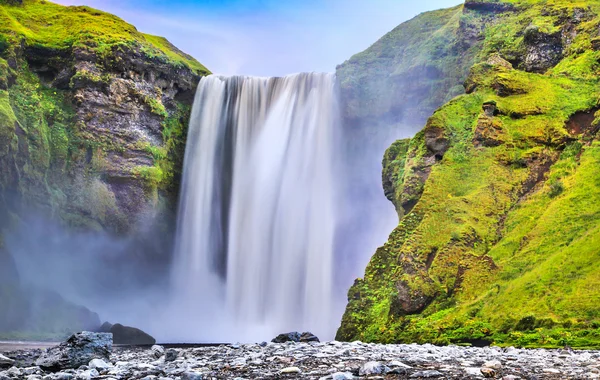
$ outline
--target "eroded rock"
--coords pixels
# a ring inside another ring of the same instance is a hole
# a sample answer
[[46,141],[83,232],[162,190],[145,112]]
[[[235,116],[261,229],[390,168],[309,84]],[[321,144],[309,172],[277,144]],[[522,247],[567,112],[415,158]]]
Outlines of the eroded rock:
[[102,359],[109,360],[113,342],[112,334],[108,333],[103,333],[81,332],[73,335],[64,342],[59,345],[49,349],[36,361],[36,365],[45,370],[52,371],[57,371],[72,368],[78,368],[89,363],[92,359]]

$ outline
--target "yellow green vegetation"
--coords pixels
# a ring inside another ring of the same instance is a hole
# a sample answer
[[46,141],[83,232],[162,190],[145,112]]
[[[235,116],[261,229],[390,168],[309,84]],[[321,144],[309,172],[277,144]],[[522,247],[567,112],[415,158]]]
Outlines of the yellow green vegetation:
[[22,6],[9,6],[0,4],[0,34],[4,34],[0,40],[0,51],[6,39],[16,41],[24,40],[29,47],[41,47],[58,51],[76,48],[90,49],[102,57],[112,56],[115,51],[127,49],[141,50],[148,58],[154,58],[179,67],[188,67],[200,75],[210,73],[207,69],[193,58],[177,49],[164,38],[141,33],[132,25],[113,15],[85,6],[74,6],[66,7],[43,0],[24,0]]
[[[485,342],[532,347],[600,347],[600,142],[597,135],[600,125],[596,112],[600,107],[600,84],[598,80],[597,54],[591,44],[600,23],[598,3],[557,1],[545,2],[514,1],[516,12],[503,13],[501,20],[486,30],[481,53],[466,82],[467,94],[456,97],[434,113],[423,130],[410,140],[397,143],[386,154],[384,173],[393,173],[393,195],[401,220],[385,245],[377,250],[362,278],[349,291],[349,302],[337,339],[392,342],[475,343]],[[545,33],[561,31],[579,14],[583,14],[574,27],[572,42],[565,46],[560,60],[540,74],[538,62],[515,68],[507,61],[516,52],[528,52],[526,29],[534,26]],[[416,199],[414,203],[404,202],[409,198]]]

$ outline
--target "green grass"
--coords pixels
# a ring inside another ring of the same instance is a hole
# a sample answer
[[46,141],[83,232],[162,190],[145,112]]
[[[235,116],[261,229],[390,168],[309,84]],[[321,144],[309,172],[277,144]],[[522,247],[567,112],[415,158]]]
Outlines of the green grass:
[[[393,174],[393,190],[396,204],[410,197],[418,201],[412,211],[403,217],[385,245],[377,250],[361,279],[349,290],[349,302],[337,339],[388,342],[468,343],[476,338],[500,345],[595,348],[600,346],[600,143],[590,130],[579,135],[570,135],[565,125],[573,114],[599,108],[600,90],[596,52],[590,50],[590,42],[600,21],[597,17],[579,24],[579,34],[560,63],[542,75],[513,69],[502,58],[487,62],[493,54],[510,60],[524,51],[522,34],[531,23],[544,33],[554,33],[564,18],[557,17],[585,4],[557,0],[545,2],[514,1],[519,11],[505,15],[501,21],[487,29],[480,53],[466,83],[472,93],[455,97],[431,116],[424,130],[411,139],[405,152],[406,141],[397,142],[387,153],[393,160],[384,159],[385,169]],[[491,121],[500,133],[500,146],[478,148],[473,141],[475,130],[490,118],[483,115],[482,103],[494,101],[497,106],[497,115]],[[427,131],[441,130],[451,145],[442,160],[434,164],[424,183],[422,169],[430,158],[424,141]],[[408,315],[395,304],[400,288],[407,289],[412,297],[427,296],[431,301],[424,310]],[[545,164],[551,166],[536,185],[533,179]],[[588,3],[593,11],[600,10],[596,2]]]
[[187,67],[201,75],[205,75],[210,72],[192,57],[180,51],[164,38],[141,33],[132,25],[113,15],[85,6],[74,6],[66,7],[43,0],[24,0],[24,6],[0,5],[0,33],[14,41],[24,40],[28,46],[57,50],[57,51],[71,49],[75,47],[92,50],[101,57],[108,55],[114,51],[126,48],[138,48],[148,56],[181,67]]

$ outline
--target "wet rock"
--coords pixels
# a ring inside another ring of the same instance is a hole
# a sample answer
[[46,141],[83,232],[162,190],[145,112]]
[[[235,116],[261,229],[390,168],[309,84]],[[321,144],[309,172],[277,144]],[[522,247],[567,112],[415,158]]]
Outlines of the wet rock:
[[101,359],[93,359],[88,363],[89,368],[94,369],[101,371],[110,369],[113,366]]
[[382,364],[382,363],[374,361],[372,361],[364,364],[359,370],[359,375],[361,376],[374,375],[384,374],[388,372],[389,368]]
[[198,372],[195,372],[189,371],[182,374],[182,380],[202,380],[203,378],[202,374]]
[[297,342],[306,342],[304,343],[313,342],[319,342],[319,339],[313,334],[309,332],[300,333],[298,332],[291,332],[280,334],[271,341],[274,343]]
[[436,378],[444,376],[442,373],[436,370],[425,370],[427,371],[422,371],[416,372],[409,377],[411,378]]
[[0,354],[0,368],[8,368],[12,366],[15,362],[14,360]]
[[117,323],[117,324],[112,325],[110,331],[113,335],[113,340],[114,344],[125,345],[153,345],[157,342],[153,337],[141,330],[136,328],[122,325]]
[[154,357],[158,358],[162,357],[165,353],[165,348],[159,345],[153,345],[151,348],[152,354],[153,352]]
[[52,371],[57,371],[70,368],[78,368],[88,363],[95,358],[108,360],[112,349],[112,335],[108,333],[102,333],[82,332],[73,335],[66,341],[57,346],[50,348],[36,361],[36,365],[45,370]]
[[168,362],[172,362],[176,360],[179,354],[177,350],[173,349],[167,349],[165,353],[165,361]]
[[309,332],[305,332],[301,334],[300,338],[300,342],[306,342],[304,343],[315,342],[320,342],[319,338],[313,334]]

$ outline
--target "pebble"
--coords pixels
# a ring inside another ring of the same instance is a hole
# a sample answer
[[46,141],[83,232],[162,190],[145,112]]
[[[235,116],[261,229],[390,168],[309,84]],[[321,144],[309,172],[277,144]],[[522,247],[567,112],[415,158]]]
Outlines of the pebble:
[[157,345],[153,345],[151,348],[152,351],[155,357],[158,358],[162,357],[165,353],[165,350],[163,346]]
[[361,368],[360,367],[359,374],[360,376],[384,374],[389,371],[389,368],[383,365],[382,363],[374,361],[373,361],[365,363]]
[[296,367],[288,367],[281,370],[282,375],[283,374],[295,374],[300,373],[302,372],[300,368]]
[[[481,379],[485,376],[501,380],[540,379],[599,379],[600,351],[575,351],[565,354],[565,350],[531,350],[511,348],[486,347],[482,348],[453,346],[439,347],[431,345],[383,345],[377,344],[329,342],[315,343],[294,343],[242,344],[180,349],[165,349],[161,357],[157,359],[157,349],[114,347],[109,360],[93,360],[81,368],[62,371],[54,374],[18,360],[12,368],[0,370],[0,380],[18,380],[31,378],[37,380],[115,380],[138,379],[150,380],[251,379],[282,379],[341,380],[389,378],[418,379]],[[41,355],[32,351],[3,354],[10,359]]]

